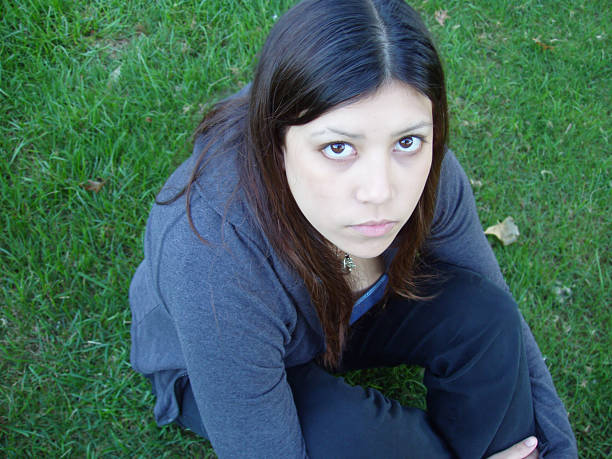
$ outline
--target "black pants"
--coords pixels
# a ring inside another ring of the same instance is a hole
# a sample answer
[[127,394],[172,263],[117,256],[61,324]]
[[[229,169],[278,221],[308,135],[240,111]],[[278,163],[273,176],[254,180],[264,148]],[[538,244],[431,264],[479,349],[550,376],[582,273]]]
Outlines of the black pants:
[[[393,297],[385,307],[374,308],[353,325],[343,357],[343,370],[406,364],[422,366],[425,370],[424,383],[427,388],[427,412],[402,405],[385,397],[378,390],[352,386],[312,362],[287,369],[287,377],[291,387],[309,455],[314,458],[441,458],[445,457],[480,458],[502,450],[535,433],[532,399],[517,307],[510,295],[474,273],[442,264],[439,277],[427,282],[422,294],[436,296],[430,300],[417,302]],[[183,392],[182,413],[177,422],[207,437],[188,384]]]

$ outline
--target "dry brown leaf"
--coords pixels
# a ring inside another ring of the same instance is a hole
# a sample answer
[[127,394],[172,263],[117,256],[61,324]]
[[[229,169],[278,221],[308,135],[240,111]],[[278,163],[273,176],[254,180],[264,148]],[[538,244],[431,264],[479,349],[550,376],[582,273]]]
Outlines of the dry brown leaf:
[[438,10],[436,11],[435,12],[435,20],[442,26],[444,26],[445,21],[450,17],[447,12],[447,10]]
[[544,50],[549,50],[554,49],[554,46],[552,46],[542,42],[539,38],[533,38],[533,41]]
[[82,186],[85,190],[92,191],[96,193],[99,193],[106,182],[106,180],[99,179],[95,180],[90,179],[84,184]]
[[520,234],[519,230],[512,217],[508,217],[503,221],[495,225],[489,227],[485,230],[485,234],[490,235],[494,235],[502,242],[504,246],[514,243],[517,239]]

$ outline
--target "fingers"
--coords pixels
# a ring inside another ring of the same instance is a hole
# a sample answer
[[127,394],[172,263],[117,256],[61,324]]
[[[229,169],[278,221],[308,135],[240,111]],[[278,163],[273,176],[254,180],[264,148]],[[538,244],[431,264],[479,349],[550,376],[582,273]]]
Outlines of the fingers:
[[497,453],[489,457],[489,459],[537,459],[538,455],[537,448],[537,438],[532,436],[518,443],[503,451]]

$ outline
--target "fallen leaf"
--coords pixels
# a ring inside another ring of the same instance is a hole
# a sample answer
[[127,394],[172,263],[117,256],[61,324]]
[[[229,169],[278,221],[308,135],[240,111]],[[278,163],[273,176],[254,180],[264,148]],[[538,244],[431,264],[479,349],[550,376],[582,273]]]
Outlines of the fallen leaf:
[[485,234],[490,235],[494,235],[502,242],[504,246],[514,243],[517,239],[520,234],[519,230],[512,217],[508,217],[500,223],[489,227],[485,230]]
[[559,283],[557,283],[553,289],[553,293],[555,294],[556,298],[559,303],[563,304],[570,300],[571,300],[573,293],[572,289]]
[[560,319],[560,317],[559,316],[555,314],[555,316],[554,314],[552,318],[553,322],[553,323],[557,323]]
[[106,180],[99,179],[95,180],[94,180],[89,179],[86,184],[82,184],[82,186],[85,190],[92,191],[96,193],[99,193],[106,182]]
[[435,12],[435,20],[442,26],[444,26],[445,21],[450,17],[447,13],[447,10],[438,10],[436,11]]
[[473,188],[481,188],[483,184],[481,180],[477,180],[470,178],[470,183]]
[[554,49],[554,47],[545,43],[544,43],[538,38],[533,38],[533,41],[544,50],[549,50]]
[[121,74],[121,65],[119,65],[116,69],[111,72],[109,76],[109,83],[113,83],[117,82]]

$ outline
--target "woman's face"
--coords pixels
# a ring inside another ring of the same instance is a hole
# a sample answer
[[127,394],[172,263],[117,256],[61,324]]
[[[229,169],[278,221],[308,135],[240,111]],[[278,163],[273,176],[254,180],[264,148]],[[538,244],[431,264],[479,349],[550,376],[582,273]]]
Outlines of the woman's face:
[[394,81],[385,85],[372,95],[330,110],[311,122],[304,125],[290,127],[285,137],[284,156],[286,173],[291,192],[303,214],[320,233],[340,250],[360,258],[374,258],[387,249],[413,212],[424,188],[431,165],[433,133],[432,106],[430,100],[406,84]]

